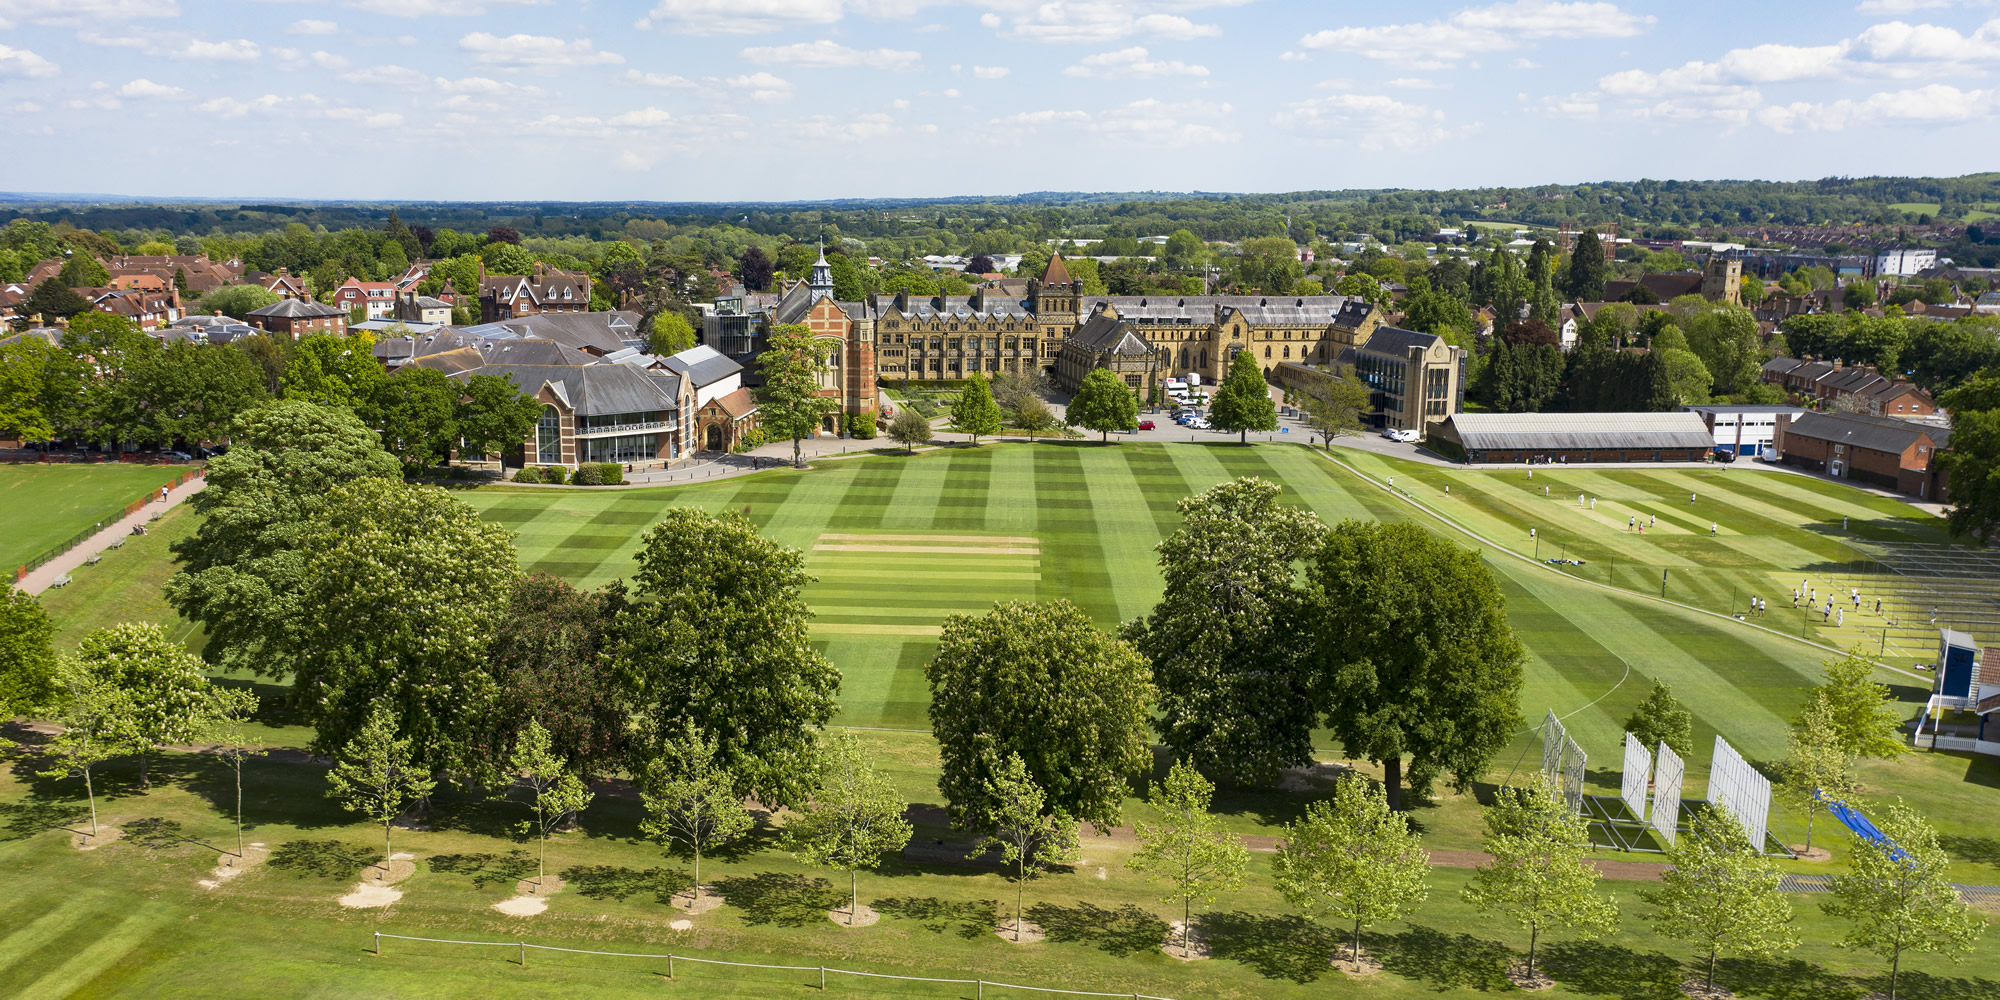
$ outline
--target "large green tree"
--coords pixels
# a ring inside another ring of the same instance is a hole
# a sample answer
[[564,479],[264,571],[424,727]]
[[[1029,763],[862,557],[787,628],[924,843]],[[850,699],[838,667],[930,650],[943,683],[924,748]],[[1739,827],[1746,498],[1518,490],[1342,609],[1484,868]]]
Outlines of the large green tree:
[[325,508],[298,535],[306,555],[301,599],[307,620],[297,631],[288,657],[294,666],[294,699],[315,728],[313,749],[328,754],[349,743],[375,710],[390,710],[396,730],[411,743],[414,760],[429,770],[465,774],[484,759],[471,744],[474,736],[486,730],[497,692],[484,653],[519,573],[510,531],[482,520],[476,510],[438,488],[363,477],[332,488]]
[[1625,731],[1631,734],[1650,751],[1663,742],[1684,760],[1693,755],[1693,715],[1672,693],[1669,685],[1656,680],[1649,691],[1624,722]]
[[163,350],[150,353],[131,367],[124,384],[133,421],[127,436],[142,443],[164,445],[180,442],[198,444],[224,440],[237,415],[267,400],[262,374],[247,354],[229,347],[177,341]]
[[821,382],[828,369],[826,359],[829,347],[815,340],[807,327],[797,324],[777,324],[771,331],[767,350],[758,356],[758,364],[765,381],[760,394],[759,422],[773,436],[793,441],[795,466],[803,467],[801,441],[818,431],[825,416],[840,409],[838,400],[821,395]]
[[250,312],[281,301],[280,296],[260,285],[252,284],[241,284],[212,289],[201,296],[199,307],[211,314],[228,316],[238,319],[245,319]]
[[986,378],[983,374],[975,374],[966,380],[951,409],[953,429],[971,435],[975,444],[981,434],[998,434],[1003,428],[1000,409],[993,396]]
[[1875,664],[1857,647],[1841,658],[1823,661],[1824,683],[1807,691],[1808,703],[1818,698],[1823,701],[1840,746],[1856,756],[1889,758],[1901,755],[1908,749],[1903,733],[1902,719],[1888,686],[1874,679]]
[[1247,433],[1252,430],[1267,431],[1276,429],[1276,409],[1270,398],[1268,386],[1261,369],[1249,350],[1239,351],[1231,362],[1228,373],[1216,393],[1211,408],[1210,419],[1218,429],[1238,432],[1240,443],[1247,443]]
[[1586,228],[1578,237],[1573,247],[1566,275],[1566,290],[1571,302],[1596,302],[1602,300],[1606,273],[1602,245],[1595,229]]
[[37,598],[23,590],[8,586],[0,595],[0,720],[24,715],[50,705],[57,693],[57,660],[53,649],[54,627]]
[[521,446],[540,417],[541,404],[514,384],[511,376],[475,374],[469,377],[458,391],[453,416],[464,458],[492,455],[497,457],[512,448]]
[[2000,369],[1991,369],[1941,396],[1939,402],[1951,412],[1952,433],[1951,447],[1937,456],[1938,465],[1949,474],[1951,507],[1948,513],[1949,524],[1955,533],[1977,536],[1983,544],[2000,532]]
[[1825,912],[1852,925],[1843,943],[1847,948],[1873,951],[1890,961],[1888,997],[1895,1000],[1902,956],[1909,952],[1943,954],[1954,961],[1972,948],[1987,922],[1968,907],[1951,880],[1948,855],[1939,845],[1937,832],[1914,810],[1898,799],[1876,816],[1877,826],[1894,848],[1886,848],[1857,835],[1850,838],[1847,873],[1834,877],[1831,900],[1824,905]]
[[1328,378],[1313,379],[1293,393],[1304,422],[1321,436],[1322,442],[1330,446],[1333,437],[1361,434],[1364,424],[1364,419],[1372,409],[1372,395],[1367,386],[1355,377],[1351,369],[1343,370],[1336,368]]
[[293,348],[283,380],[285,398],[359,410],[375,398],[378,385],[388,375],[372,354],[373,340],[366,332],[342,336],[315,334],[300,339]]
[[171,545],[180,568],[165,586],[166,599],[182,617],[201,624],[207,632],[203,655],[210,663],[280,679],[291,677],[299,636],[313,612],[303,599],[308,584],[303,534],[328,509],[330,492],[340,484],[359,478],[399,479],[401,470],[394,458],[382,450],[374,434],[349,412],[287,399],[239,414],[233,426],[231,450],[208,463],[205,488],[189,500],[201,517],[193,534]]
[[147,764],[153,751],[165,746],[189,742],[199,733],[211,692],[201,659],[168,636],[162,625],[147,623],[125,623],[92,632],[80,641],[77,656],[84,668],[112,683],[130,699],[123,735],[127,748],[139,755],[139,787],[150,787]]
[[1521,724],[1517,708],[1525,650],[1505,617],[1504,598],[1480,557],[1414,525],[1348,521],[1335,526],[1307,565],[1314,624],[1310,657],[1323,719],[1351,755],[1381,763],[1391,804],[1400,808],[1405,756],[1412,790],[1424,796],[1439,776],[1450,773],[1455,787],[1466,789]]
[[374,381],[369,398],[359,407],[362,418],[377,432],[384,447],[407,467],[420,470],[435,466],[447,459],[460,440],[456,419],[459,387],[440,370],[408,365],[394,375]]
[[1285,768],[1311,762],[1311,731],[1315,723],[1310,676],[1302,660],[1308,603],[1299,579],[1298,563],[1309,556],[1326,529],[1311,511],[1280,502],[1281,486],[1259,478],[1241,478],[1180,501],[1181,526],[1157,546],[1164,590],[1152,613],[1125,625],[1124,634],[1150,663],[1160,702],[1154,726],[1175,754],[1243,781],[1270,782]]
[[946,796],[954,825],[970,829],[990,828],[996,804],[985,795],[996,766],[1018,754],[1051,807],[1100,826],[1116,825],[1132,779],[1143,774],[1150,761],[1146,731],[1153,693],[1144,658],[1132,645],[1101,632],[1084,611],[1062,599],[1050,603],[1000,602],[985,616],[955,615],[945,618],[936,656],[925,669],[932,696],[929,714],[941,754],[940,791]]
[[1108,369],[1093,369],[1083,378],[1078,391],[1066,407],[1065,420],[1071,426],[1079,426],[1100,432],[1102,441],[1108,441],[1108,433],[1114,430],[1134,430],[1137,424],[1137,398],[1133,391]]
[[623,687],[602,659],[610,645],[618,611],[626,605],[625,587],[617,583],[595,592],[581,591],[562,579],[542,572],[518,577],[486,647],[487,666],[497,688],[491,732],[480,743],[499,754],[518,741],[526,724],[538,724],[548,735],[552,751],[587,778],[603,775],[627,765],[630,734]]
[[669,508],[641,540],[633,601],[618,613],[612,654],[628,686],[637,721],[636,752],[642,761],[653,759],[662,743],[692,724],[715,736],[724,766],[738,778],[738,794],[753,794],[770,803],[802,803],[808,790],[815,732],[834,716],[840,672],[812,644],[803,589],[809,581],[802,553],[761,535],[750,518],[733,511],[718,515],[689,506]]
[[1352,961],[1360,966],[1362,931],[1368,924],[1401,919],[1428,897],[1429,858],[1406,816],[1390,809],[1383,788],[1360,774],[1350,773],[1339,777],[1331,799],[1308,803],[1303,819],[1286,826],[1274,867],[1277,886],[1284,898],[1312,920],[1328,919],[1352,925]]
[[1815,815],[1828,805],[1822,795],[1839,799],[1853,790],[1852,771],[1855,760],[1855,752],[1843,745],[1827,698],[1817,695],[1809,699],[1787,733],[1787,756],[1776,765],[1777,793],[1807,815],[1805,851],[1812,852],[1813,822]]

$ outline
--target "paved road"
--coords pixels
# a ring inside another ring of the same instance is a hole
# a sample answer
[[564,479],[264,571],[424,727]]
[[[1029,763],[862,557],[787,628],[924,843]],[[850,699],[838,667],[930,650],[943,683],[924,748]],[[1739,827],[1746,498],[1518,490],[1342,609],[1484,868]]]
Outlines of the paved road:
[[73,549],[30,572],[13,586],[32,594],[38,594],[49,588],[55,580],[85,565],[89,558],[102,552],[129,536],[133,526],[146,523],[156,514],[171,509],[205,487],[206,477],[195,477],[170,492],[164,504],[156,499],[144,505],[139,511],[121,518]]

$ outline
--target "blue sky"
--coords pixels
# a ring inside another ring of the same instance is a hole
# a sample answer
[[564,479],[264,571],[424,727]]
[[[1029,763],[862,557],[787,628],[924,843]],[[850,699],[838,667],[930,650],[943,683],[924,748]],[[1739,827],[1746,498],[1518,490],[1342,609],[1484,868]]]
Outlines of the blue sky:
[[1284,0],[642,0],[627,3],[514,0],[319,0],[213,3],[196,0],[0,0],[0,118],[12,149],[0,154],[0,189],[149,195],[409,199],[711,200],[1002,194],[1034,190],[1285,190],[1352,187],[1440,187],[1643,178],[1801,178],[1882,173],[1945,175],[2000,168],[2000,7],[1991,0],[1913,0],[1419,3],[1291,2]]

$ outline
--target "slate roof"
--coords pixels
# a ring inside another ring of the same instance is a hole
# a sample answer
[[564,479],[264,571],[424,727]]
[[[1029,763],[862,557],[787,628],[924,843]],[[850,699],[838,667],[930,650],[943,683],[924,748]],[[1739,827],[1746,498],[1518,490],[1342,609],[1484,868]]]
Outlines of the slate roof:
[[700,345],[667,357],[664,362],[668,369],[689,378],[695,386],[699,387],[713,384],[744,370],[743,366],[710,346]]
[[550,384],[579,416],[595,416],[676,409],[680,390],[680,377],[672,374],[651,374],[635,366],[622,364],[550,365],[514,363],[510,361],[447,374],[507,375],[525,393],[532,394],[545,384]]
[[1790,422],[1783,434],[1847,445],[1871,451],[1899,454],[1922,438],[1927,438],[1936,449],[1948,446],[1950,432],[1944,428],[1891,418],[1851,413],[1808,413]]
[[1152,353],[1153,348],[1145,339],[1135,332],[1130,321],[1110,316],[1100,311],[1094,313],[1067,341],[1092,352],[1124,356],[1143,356]]
[[302,299],[283,299],[276,303],[250,311],[246,316],[255,316],[279,318],[316,318],[346,315],[346,311],[338,308]]
[[1435,335],[1391,326],[1377,327],[1361,347],[1361,351],[1405,357],[1412,348],[1429,350],[1440,338]]
[[512,318],[481,326],[499,327],[513,336],[554,340],[566,345],[607,354],[629,346],[640,345],[637,323],[642,314],[628,311],[547,313]]
[[894,313],[903,317],[925,320],[935,318],[986,319],[1024,318],[1033,315],[1027,301],[998,295],[908,297],[904,299],[905,309],[898,306],[898,296],[877,294],[866,303],[871,313],[879,316]]
[[1458,413],[1446,421],[1467,450],[1492,451],[1545,451],[1629,449],[1708,449],[1714,446],[1712,434],[1697,414],[1686,411],[1654,413],[1520,413],[1516,414]]

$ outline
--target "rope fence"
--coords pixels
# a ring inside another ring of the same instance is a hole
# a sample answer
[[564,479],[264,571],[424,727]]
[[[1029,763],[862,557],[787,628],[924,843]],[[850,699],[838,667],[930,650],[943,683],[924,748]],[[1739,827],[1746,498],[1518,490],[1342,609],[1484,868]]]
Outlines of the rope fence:
[[791,972],[817,973],[819,989],[826,990],[829,975],[942,984],[975,986],[977,1000],[984,1000],[986,988],[1088,997],[1123,998],[1127,1000],[1174,1000],[1140,992],[1114,993],[1021,985],[991,980],[908,976],[843,969],[821,965],[813,966],[778,965],[730,961],[673,954],[622,953],[533,944],[522,941],[474,941],[420,937],[376,931],[374,935],[374,954],[382,957],[382,943],[385,939],[464,946],[509,948],[517,951],[517,962],[525,968],[527,951],[533,950],[584,955],[666,961],[668,979],[676,979],[676,965],[682,963]]

